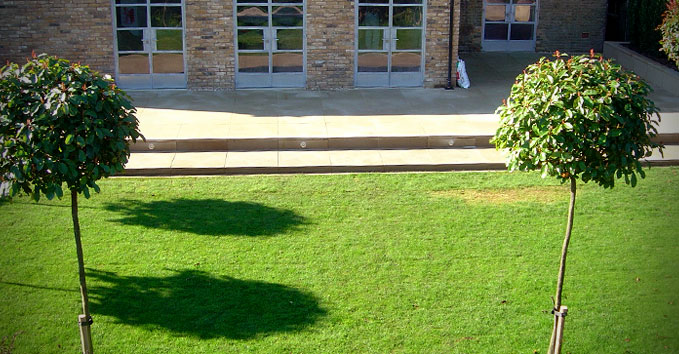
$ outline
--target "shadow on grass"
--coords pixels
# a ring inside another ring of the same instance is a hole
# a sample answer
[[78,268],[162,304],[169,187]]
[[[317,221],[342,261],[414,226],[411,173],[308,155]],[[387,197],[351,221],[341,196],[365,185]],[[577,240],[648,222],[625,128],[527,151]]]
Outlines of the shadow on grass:
[[[45,290],[55,291],[70,292],[77,292],[80,290],[75,289],[71,289],[52,287],[40,285],[30,284],[24,283],[12,282],[0,281],[0,284],[4,284],[7,285],[25,287],[34,289]],[[2,353],[1,350],[0,353]]]
[[164,200],[147,202],[135,200],[129,200],[106,205],[104,209],[121,214],[122,217],[113,221],[128,225],[139,225],[147,227],[188,232],[201,235],[223,236],[228,235],[253,236],[268,236],[277,234],[305,223],[305,219],[292,211],[269,207],[261,204],[249,202],[232,202],[216,199],[175,199],[170,201]]
[[120,276],[114,273],[88,269],[88,277],[96,280],[89,289],[92,314],[112,316],[124,324],[145,327],[151,330],[166,329],[178,335],[189,335],[205,339],[219,337],[235,339],[247,339],[269,333],[299,331],[311,325],[327,313],[312,294],[282,285],[249,280],[241,280],[229,277],[214,277],[205,272],[193,270],[176,271],[174,275],[163,277]]

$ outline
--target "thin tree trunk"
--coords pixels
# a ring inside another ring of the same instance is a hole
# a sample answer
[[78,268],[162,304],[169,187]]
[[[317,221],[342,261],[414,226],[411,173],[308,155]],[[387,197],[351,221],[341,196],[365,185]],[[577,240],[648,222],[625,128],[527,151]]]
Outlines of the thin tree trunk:
[[81,335],[82,347],[83,353],[92,354],[92,345],[90,335],[90,328],[91,318],[89,310],[87,290],[85,274],[84,260],[82,248],[80,229],[78,216],[77,191],[75,190],[71,190],[71,207],[75,238],[79,272],[80,290],[82,303],[83,315],[79,317],[79,324],[81,327]]
[[[559,311],[561,304],[561,300],[566,264],[567,253],[573,225],[573,221],[576,192],[576,180],[572,175],[570,179],[571,185],[570,191],[571,190],[567,225],[566,232],[562,248],[560,265],[559,269],[556,293],[554,307],[554,311]],[[555,313],[553,330],[548,353],[553,354],[555,349],[559,316]]]

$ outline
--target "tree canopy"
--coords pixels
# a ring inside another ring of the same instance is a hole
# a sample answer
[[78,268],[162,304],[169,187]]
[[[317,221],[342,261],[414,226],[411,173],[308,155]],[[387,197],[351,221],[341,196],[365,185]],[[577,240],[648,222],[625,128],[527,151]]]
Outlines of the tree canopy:
[[553,60],[543,57],[538,62],[527,67],[512,86],[510,96],[496,112],[500,117],[500,126],[493,140],[497,148],[510,150],[507,165],[512,170],[541,170],[544,176],[554,176],[565,182],[572,177],[580,178],[583,182],[594,181],[605,188],[613,188],[616,179],[624,175],[626,183],[637,184],[637,176],[646,177],[639,160],[651,155],[653,149],[659,148],[662,153],[662,146],[652,141],[657,134],[656,126],[660,119],[657,108],[647,96],[651,90],[650,86],[634,74],[592,52],[588,55],[570,57],[557,51]]
[[48,198],[63,196],[62,184],[66,183],[68,188],[89,197],[91,188],[98,192],[97,180],[123,170],[129,156],[129,144],[142,137],[139,131],[135,108],[131,104],[128,96],[116,86],[110,76],[103,76],[85,66],[43,54],[30,59],[25,65],[9,64],[0,69],[0,145],[2,149],[2,158],[0,162],[0,177],[12,183],[12,194],[22,191],[31,195],[37,201],[42,193]]

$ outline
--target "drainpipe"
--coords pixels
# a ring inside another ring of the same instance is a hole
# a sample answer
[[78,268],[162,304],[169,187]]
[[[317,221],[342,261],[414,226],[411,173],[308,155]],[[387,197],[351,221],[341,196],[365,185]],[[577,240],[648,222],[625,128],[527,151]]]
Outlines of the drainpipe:
[[448,63],[447,82],[445,88],[447,90],[453,90],[455,85],[455,84],[452,80],[452,65],[453,57],[452,59],[453,51],[453,37],[454,15],[454,0],[450,0],[450,10],[449,29],[449,33],[448,56]]

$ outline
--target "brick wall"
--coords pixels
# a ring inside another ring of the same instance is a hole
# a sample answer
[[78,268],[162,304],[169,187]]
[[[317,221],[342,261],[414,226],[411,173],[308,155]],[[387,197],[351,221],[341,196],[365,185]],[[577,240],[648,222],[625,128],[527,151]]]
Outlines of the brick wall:
[[[598,51],[602,50],[603,46],[607,5],[607,0],[575,0],[571,1],[555,0],[539,0],[539,12],[536,42],[536,52],[551,52],[557,50],[564,52],[586,52],[593,48]],[[482,29],[483,0],[461,0],[460,51],[481,51]],[[582,39],[582,32],[589,33],[589,38]]]
[[[444,87],[447,81],[448,61],[449,33],[450,13],[450,0],[429,0],[427,10],[425,64],[425,68],[424,87]],[[456,59],[458,50],[458,43],[455,39],[459,37],[460,25],[459,27],[460,9],[460,3],[456,0],[454,9],[453,44],[453,67]]]
[[113,37],[110,0],[51,1],[47,0],[0,0],[0,60],[3,66],[7,60],[23,64],[34,50],[36,54],[45,53],[87,65],[93,69],[108,74],[114,74]]
[[233,89],[235,82],[235,63],[233,9],[233,0],[185,0],[186,14],[186,52],[188,89],[200,90]]
[[[570,53],[587,52],[592,48],[596,51],[602,52],[605,31],[607,4],[607,0],[572,1],[554,0],[541,0],[536,46],[536,50],[550,52],[557,50]],[[589,33],[589,38],[582,38],[582,32]]]
[[[111,17],[111,2],[107,0],[84,0],[62,1],[38,0],[0,0],[0,59],[23,62],[33,49],[36,53],[47,52],[74,61],[79,61],[105,73],[114,73],[113,23]],[[235,81],[235,66],[233,8],[233,0],[185,0],[186,31],[185,35],[188,88],[196,90],[233,89]],[[307,89],[339,89],[354,87],[354,70],[355,0],[307,0]],[[424,87],[439,87],[445,85],[447,73],[448,45],[449,0],[429,0],[427,8]],[[457,39],[461,27],[454,26],[454,58],[457,54]],[[460,2],[456,1],[455,17],[460,18]]]
[[460,52],[477,52],[481,50],[483,0],[457,0],[460,2],[461,14],[460,26],[459,47]]
[[349,0],[307,0],[307,89],[339,89],[353,87],[354,53],[354,32],[355,28],[354,9],[354,2]]

